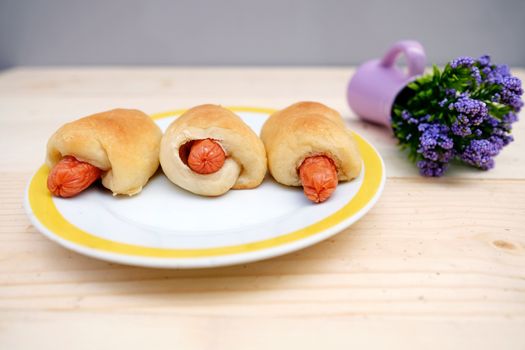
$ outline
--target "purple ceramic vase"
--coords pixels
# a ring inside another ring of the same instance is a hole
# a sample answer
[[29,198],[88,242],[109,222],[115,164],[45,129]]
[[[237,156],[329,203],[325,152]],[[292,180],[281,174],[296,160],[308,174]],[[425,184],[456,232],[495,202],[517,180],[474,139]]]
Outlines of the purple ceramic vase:
[[[347,91],[347,96],[348,102],[352,110],[362,119],[373,123],[380,124],[390,127],[391,117],[391,110],[396,97],[406,85],[424,72],[426,61],[426,56],[423,47],[419,42],[406,40],[395,43],[386,53],[382,59],[377,59],[368,61],[359,66],[349,83]],[[408,71],[406,73],[395,65],[396,59],[401,54],[405,54]]]

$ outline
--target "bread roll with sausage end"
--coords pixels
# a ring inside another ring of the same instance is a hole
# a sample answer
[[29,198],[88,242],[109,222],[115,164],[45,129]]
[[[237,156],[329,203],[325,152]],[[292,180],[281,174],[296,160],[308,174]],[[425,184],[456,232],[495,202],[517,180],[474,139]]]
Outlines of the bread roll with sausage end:
[[[99,168],[103,186],[112,191],[114,195],[123,194],[131,196],[140,192],[149,179],[156,171],[159,165],[159,152],[162,133],[160,129],[148,115],[138,110],[126,109],[114,109],[88,116],[66,124],[57,130],[48,141],[46,163],[52,170],[50,176],[54,175],[68,177],[68,181],[75,186],[79,180],[69,178],[77,175],[75,169],[72,174],[69,168],[57,175],[57,171],[52,171],[77,160],[76,164],[77,168],[79,163],[90,168]],[[50,182],[53,178],[48,178],[48,188]]]
[[[361,170],[362,160],[356,144],[349,130],[338,112],[320,103],[312,102],[299,102],[273,114],[265,123],[262,129],[261,136],[267,152],[268,162],[270,172],[276,181],[286,186],[304,186],[306,194],[306,186],[301,180],[311,179],[317,168],[325,168],[324,174],[316,175],[319,180],[314,186],[320,198],[312,198],[307,194],[309,198],[316,202],[322,202],[328,198],[320,193],[332,185],[327,185],[335,179],[329,179],[332,172],[336,178],[334,182],[350,180],[358,176]],[[302,164],[308,169],[301,173]],[[313,158],[306,162],[308,158]]]
[[217,196],[223,194],[231,189],[248,189],[257,187],[263,180],[267,169],[266,153],[263,144],[256,134],[234,113],[218,105],[207,104],[192,108],[176,119],[171,123],[161,141],[160,156],[160,163],[165,174],[175,184],[193,193],[206,196]]

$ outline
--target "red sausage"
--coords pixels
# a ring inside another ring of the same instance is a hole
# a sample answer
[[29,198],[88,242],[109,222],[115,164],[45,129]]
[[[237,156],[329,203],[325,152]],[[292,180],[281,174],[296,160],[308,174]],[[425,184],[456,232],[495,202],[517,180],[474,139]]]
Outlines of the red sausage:
[[81,192],[88,187],[101,176],[101,170],[94,166],[88,163],[80,161],[71,156],[66,156],[56,164],[48,175],[47,184],[48,189],[53,195],[66,198],[74,196]]
[[210,174],[216,172],[221,169],[224,164],[226,156],[223,149],[216,141],[209,139],[204,139],[193,142],[188,156],[187,163],[191,170],[199,174]]
[[318,203],[326,201],[336,189],[338,183],[337,170],[331,159],[326,156],[313,156],[305,159],[299,168],[299,174],[305,195],[309,199],[313,202]]

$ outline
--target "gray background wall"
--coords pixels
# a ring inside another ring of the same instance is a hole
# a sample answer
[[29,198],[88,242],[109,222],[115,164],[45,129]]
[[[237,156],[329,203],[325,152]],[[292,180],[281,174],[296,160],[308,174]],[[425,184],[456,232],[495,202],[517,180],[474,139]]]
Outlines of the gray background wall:
[[443,0],[439,1],[415,0],[386,1],[376,0],[346,1],[324,0],[261,0],[257,1],[227,0],[223,1],[185,0],[180,1],[158,0],[0,0],[0,68],[15,65],[110,65],[117,64],[206,65],[342,65],[355,64],[367,58],[380,55],[390,43],[401,38],[413,38],[421,41],[426,48],[431,62],[442,63],[458,55],[479,55],[489,52],[497,61],[525,67],[525,0]]

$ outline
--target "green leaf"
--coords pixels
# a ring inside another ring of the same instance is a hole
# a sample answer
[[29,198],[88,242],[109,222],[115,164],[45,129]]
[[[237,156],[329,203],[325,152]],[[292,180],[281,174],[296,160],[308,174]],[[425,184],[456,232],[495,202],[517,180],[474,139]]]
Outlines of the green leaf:
[[408,84],[408,88],[412,89],[413,90],[418,90],[419,87],[417,83],[416,82],[412,82]]
[[441,73],[437,65],[434,64],[433,67],[433,72],[434,78],[433,80],[437,82],[439,82],[439,81],[441,77]]

